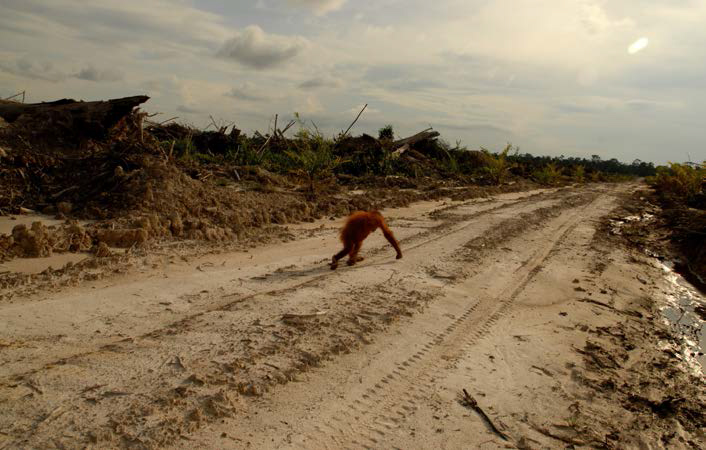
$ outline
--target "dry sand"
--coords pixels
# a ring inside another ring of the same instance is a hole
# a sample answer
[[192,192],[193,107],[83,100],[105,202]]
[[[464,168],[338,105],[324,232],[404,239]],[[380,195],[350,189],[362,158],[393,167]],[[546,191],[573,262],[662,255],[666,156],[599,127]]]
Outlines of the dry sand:
[[[704,385],[699,366],[662,318],[660,309],[677,288],[655,260],[624,248],[601,229],[622,196],[638,186],[624,183],[507,194],[481,200],[421,202],[405,208],[383,211],[402,245],[405,258],[398,260],[379,232],[365,241],[362,264],[330,271],[326,263],[337,248],[338,219],[287,227],[294,240],[241,252],[230,252],[147,267],[73,287],[12,298],[0,305],[0,448],[405,448],[697,448],[703,445]],[[465,388],[499,433],[459,396]]]

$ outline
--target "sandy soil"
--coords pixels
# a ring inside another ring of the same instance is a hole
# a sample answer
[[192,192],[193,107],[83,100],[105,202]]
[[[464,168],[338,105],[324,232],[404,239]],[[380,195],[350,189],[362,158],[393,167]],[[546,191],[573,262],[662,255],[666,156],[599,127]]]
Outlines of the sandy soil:
[[[676,289],[654,260],[624,248],[602,228],[622,197],[638,186],[626,184],[580,187],[498,195],[489,199],[425,202],[383,212],[401,243],[405,258],[398,260],[379,232],[364,243],[362,264],[330,271],[326,263],[337,248],[338,221],[326,220],[286,228],[293,240],[248,251],[223,253],[185,261],[165,255],[168,264],[157,264],[76,287],[15,298],[0,305],[0,448],[389,448],[540,448],[591,447],[624,448],[700,448],[704,441],[704,376],[660,315],[661,301]],[[460,395],[466,388],[490,423]]]

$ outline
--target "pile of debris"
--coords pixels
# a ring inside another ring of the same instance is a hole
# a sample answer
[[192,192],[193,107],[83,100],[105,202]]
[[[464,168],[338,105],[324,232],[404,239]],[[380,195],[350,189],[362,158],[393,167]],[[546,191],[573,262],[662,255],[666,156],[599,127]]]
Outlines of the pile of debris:
[[[433,194],[431,190],[403,191],[396,188],[417,186],[386,182],[380,185],[391,189],[374,189],[364,194],[337,195],[341,188],[336,184],[324,195],[313,198],[296,189],[297,177],[284,171],[279,174],[268,171],[266,165],[243,165],[242,152],[248,150],[255,159],[266,153],[286,159],[285,152],[302,144],[303,134],[288,139],[285,134],[296,122],[290,121],[283,130],[275,126],[271,133],[246,137],[235,127],[218,127],[214,130],[196,130],[177,123],[153,123],[148,114],[137,108],[149,98],[136,96],[105,101],[86,102],[70,100],[33,104],[4,101],[0,102],[0,195],[0,216],[35,211],[66,221],[61,226],[46,227],[40,223],[27,227],[19,226],[0,240],[0,259],[27,256],[45,256],[54,251],[89,251],[106,254],[106,247],[128,248],[154,239],[171,238],[218,241],[241,239],[253,227],[312,220],[326,216],[340,216],[359,209],[400,206]],[[337,171],[339,181],[365,174],[387,179],[435,179],[434,183],[446,183],[437,159],[451,157],[448,149],[437,142],[440,133],[429,129],[404,139],[376,139],[370,136],[348,137],[345,132],[333,142],[333,152],[346,161]],[[178,157],[175,146],[192,145],[204,160]],[[408,173],[409,178],[385,176],[392,163],[396,173]],[[454,152],[454,158],[475,159],[474,152]],[[77,220],[91,222],[80,227]]]
[[238,140],[241,134],[240,130],[234,126],[229,133],[226,133],[228,127],[220,127],[217,131],[209,130],[202,131],[187,127],[179,123],[171,122],[172,123],[151,124],[147,127],[147,131],[158,141],[163,142],[174,142],[182,140],[189,140],[193,143],[194,147],[200,149],[213,155],[224,155],[230,150],[238,147]]
[[[335,153],[346,161],[339,170],[344,174],[357,177],[369,175],[384,175],[390,172],[405,175],[408,184],[414,180],[417,182],[404,187],[418,186],[418,180],[423,178],[438,180],[452,177],[464,179],[463,172],[459,167],[466,168],[465,176],[486,164],[482,152],[449,148],[446,144],[438,141],[439,133],[430,128],[409,137],[397,140],[383,138],[377,139],[367,134],[357,137],[347,137],[336,143]],[[457,166],[453,172],[449,170],[452,164]]]
[[[129,172],[142,166],[145,158],[157,154],[156,141],[144,133],[143,124],[146,114],[135,110],[136,106],[147,100],[146,95],[99,102],[78,102],[71,100],[34,104],[4,102],[0,104],[0,116],[8,125],[0,129],[0,146],[3,150],[0,162],[0,181],[6,188],[0,194],[0,214],[15,213],[21,208],[44,210],[54,213],[59,203],[66,202],[75,205],[85,205],[85,211],[98,202],[103,204],[130,182]],[[113,202],[120,203],[124,200],[117,195]],[[103,214],[99,211],[93,211],[98,217]]]

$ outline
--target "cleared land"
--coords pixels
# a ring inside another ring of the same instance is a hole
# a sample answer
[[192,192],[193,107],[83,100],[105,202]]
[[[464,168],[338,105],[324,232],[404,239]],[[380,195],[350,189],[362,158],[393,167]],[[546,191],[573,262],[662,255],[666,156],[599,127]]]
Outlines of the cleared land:
[[[383,211],[403,248],[404,258],[398,261],[379,232],[364,243],[362,264],[331,272],[326,264],[338,246],[338,221],[325,220],[287,227],[292,240],[247,251],[222,253],[150,267],[84,284],[7,300],[0,307],[0,448],[100,447],[269,448],[560,448],[576,446],[692,448],[703,444],[704,392],[701,375],[690,376],[679,349],[659,316],[659,302],[670,289],[660,269],[649,259],[615,244],[603,227],[620,198],[637,189],[635,184],[596,185],[505,194],[486,199],[417,202],[409,207]],[[465,388],[504,438],[459,396]]]

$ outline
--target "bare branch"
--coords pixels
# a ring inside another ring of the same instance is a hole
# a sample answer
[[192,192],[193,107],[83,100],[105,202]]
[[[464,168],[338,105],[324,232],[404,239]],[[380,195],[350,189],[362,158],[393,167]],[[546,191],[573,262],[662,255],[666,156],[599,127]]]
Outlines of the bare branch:
[[358,120],[362,114],[365,109],[367,108],[368,104],[366,103],[359,113],[355,119],[348,128],[340,137],[340,139],[344,138],[348,133],[350,130]]

